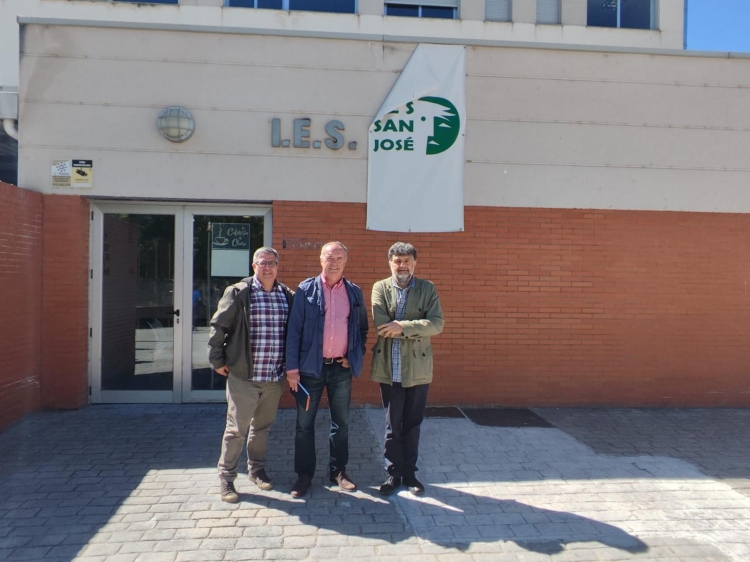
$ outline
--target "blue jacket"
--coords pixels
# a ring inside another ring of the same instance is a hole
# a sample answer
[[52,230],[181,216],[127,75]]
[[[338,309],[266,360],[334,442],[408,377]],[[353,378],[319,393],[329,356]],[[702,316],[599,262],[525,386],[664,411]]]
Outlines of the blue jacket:
[[[325,310],[321,278],[317,277],[309,278],[300,283],[291,311],[287,331],[286,356],[286,370],[299,369],[303,375],[319,378],[321,374],[323,355],[323,335]],[[350,364],[353,375],[358,378],[362,371],[368,331],[368,316],[362,292],[358,286],[344,279],[350,305],[350,312],[348,330],[348,351],[346,356]]]

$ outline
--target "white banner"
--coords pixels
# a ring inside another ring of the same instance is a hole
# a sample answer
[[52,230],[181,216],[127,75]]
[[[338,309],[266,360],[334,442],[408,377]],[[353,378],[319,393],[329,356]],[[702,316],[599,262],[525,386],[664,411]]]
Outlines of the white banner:
[[465,99],[466,55],[464,46],[418,45],[369,129],[368,170],[367,227],[372,230],[404,232],[439,232],[464,231],[463,200],[465,126],[466,116]]

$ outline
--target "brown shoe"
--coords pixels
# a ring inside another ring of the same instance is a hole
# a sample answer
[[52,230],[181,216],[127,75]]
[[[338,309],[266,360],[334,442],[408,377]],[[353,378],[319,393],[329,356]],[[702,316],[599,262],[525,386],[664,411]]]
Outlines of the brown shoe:
[[351,478],[344,470],[336,475],[331,477],[330,479],[332,483],[336,483],[342,490],[349,492],[355,491],[357,488],[356,484],[352,480]]
[[236,503],[239,501],[239,497],[232,481],[220,480],[220,492],[222,501],[229,503]]
[[300,498],[304,496],[307,492],[311,484],[311,478],[306,475],[299,475],[297,480],[294,485],[291,492],[291,496],[294,498]]
[[250,474],[249,478],[253,482],[262,490],[269,490],[273,489],[273,483],[266,473],[264,469],[262,469],[256,473]]

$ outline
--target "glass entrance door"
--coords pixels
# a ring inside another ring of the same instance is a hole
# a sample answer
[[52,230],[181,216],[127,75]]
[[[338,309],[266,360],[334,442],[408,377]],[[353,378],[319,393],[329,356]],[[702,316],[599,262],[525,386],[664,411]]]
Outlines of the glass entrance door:
[[93,227],[95,234],[92,292],[98,305],[98,313],[92,322],[97,336],[92,343],[93,352],[92,402],[173,402],[181,366],[180,341],[182,324],[181,311],[182,289],[180,285],[182,261],[182,216],[177,208],[163,207],[147,210],[137,206],[110,206],[96,213]]
[[252,274],[252,255],[257,248],[271,243],[271,211],[269,207],[227,206],[215,207],[183,205],[101,203],[93,206],[92,220],[91,347],[91,399],[92,403],[201,402],[225,400],[226,378],[216,374],[208,362],[207,345],[211,320],[226,287]]
[[270,243],[270,210],[266,208],[233,208],[188,208],[185,226],[193,247],[184,264],[190,275],[191,297],[191,329],[184,344],[186,351],[182,402],[225,401],[226,377],[218,375],[208,362],[207,346],[210,329],[210,321],[216,310],[221,297],[228,286],[252,275],[252,256],[256,249]]

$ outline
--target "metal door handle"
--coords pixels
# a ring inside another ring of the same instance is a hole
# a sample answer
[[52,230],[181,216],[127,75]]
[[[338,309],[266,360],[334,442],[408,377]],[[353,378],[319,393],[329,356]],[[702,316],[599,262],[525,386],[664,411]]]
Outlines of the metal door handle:
[[179,309],[175,309],[177,310],[173,310],[166,313],[169,315],[173,315],[179,318],[180,316],[180,311]]

